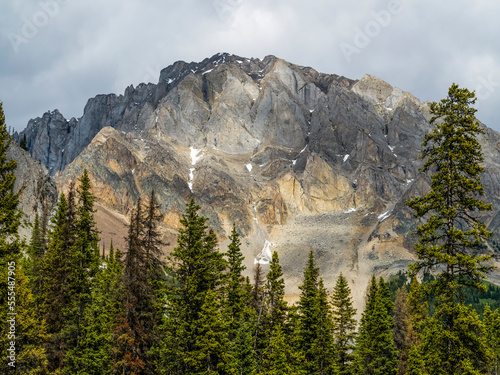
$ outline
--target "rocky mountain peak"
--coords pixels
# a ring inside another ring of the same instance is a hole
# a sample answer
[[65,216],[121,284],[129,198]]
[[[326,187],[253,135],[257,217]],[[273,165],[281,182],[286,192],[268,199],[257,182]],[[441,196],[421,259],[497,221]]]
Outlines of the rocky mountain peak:
[[[62,191],[87,168],[91,177],[98,202],[109,215],[126,215],[140,197],[155,189],[165,218],[165,234],[173,245],[185,202],[195,197],[221,241],[225,241],[234,222],[240,230],[249,273],[255,261],[260,262],[271,247],[278,251],[290,286],[287,292],[295,296],[309,249],[314,251],[328,287],[332,287],[340,270],[358,287],[358,302],[362,304],[362,293],[371,273],[386,276],[406,267],[415,258],[408,235],[415,225],[405,202],[410,197],[423,194],[428,187],[427,179],[419,171],[422,162],[418,158],[423,137],[429,130],[428,104],[374,76],[366,75],[358,81],[293,64],[270,55],[261,60],[226,54],[218,54],[197,63],[179,61],[162,70],[158,84],[142,84],[128,87],[122,95],[98,95],[88,101],[81,119],[68,122],[56,114],[34,120],[25,131],[31,153],[48,166]],[[497,133],[488,131],[484,141],[487,170],[484,183],[495,209],[487,219],[492,229],[500,225],[499,167],[496,163],[500,141]],[[102,234],[106,238],[116,236],[117,229],[113,228]]]

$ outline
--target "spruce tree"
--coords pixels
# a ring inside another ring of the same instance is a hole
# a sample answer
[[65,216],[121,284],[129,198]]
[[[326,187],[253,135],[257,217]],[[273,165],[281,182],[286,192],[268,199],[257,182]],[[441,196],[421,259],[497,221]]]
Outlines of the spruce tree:
[[328,297],[322,281],[319,277],[319,269],[315,264],[313,252],[311,250],[304,272],[304,279],[303,283],[299,288],[301,292],[299,303],[297,349],[303,353],[305,360],[303,364],[305,371],[310,374],[329,374],[332,372],[334,359],[333,346],[333,326],[328,301]]
[[235,322],[238,322],[245,309],[247,297],[245,291],[244,276],[243,278],[242,273],[246,268],[243,264],[244,258],[240,249],[241,243],[235,224],[233,224],[232,232],[229,237],[230,243],[226,254],[228,267],[229,268],[227,292],[227,305],[232,329],[235,329]]
[[49,336],[46,347],[49,364],[49,370],[54,371],[62,368],[66,347],[66,339],[63,330],[65,326],[70,303],[68,283],[70,268],[70,249],[75,233],[70,230],[71,226],[69,222],[71,216],[68,215],[68,203],[64,194],[61,194],[58,205],[52,220],[52,227],[48,236],[48,244],[47,251],[42,261],[42,304],[43,316],[47,324],[47,332]]
[[[41,345],[45,338],[45,325],[38,313],[21,258],[22,254],[22,245],[19,239],[18,231],[22,214],[18,208],[19,200],[19,192],[14,192],[14,184],[16,179],[15,172],[17,165],[16,161],[8,159],[6,153],[12,140],[6,128],[2,104],[0,101],[0,325],[0,351],[3,361],[2,365],[5,372],[13,372],[31,374],[44,373],[46,364],[46,357],[45,352]],[[14,353],[6,350],[11,348],[11,342],[14,342]],[[9,329],[15,326],[15,334]]]
[[121,262],[119,249],[116,254],[111,243],[108,259],[100,265],[92,291],[92,303],[85,311],[81,327],[81,338],[75,347],[70,347],[64,372],[71,374],[112,374],[112,335],[117,324],[119,315],[122,310],[120,297],[123,292],[122,283],[123,266]]
[[492,312],[490,306],[486,303],[484,310],[483,317],[484,315],[484,322],[486,335],[486,339],[491,352],[492,357],[492,361],[489,370],[489,374],[496,375],[500,374],[500,368],[499,364],[500,358],[500,314],[498,309]]
[[224,374],[228,373],[229,365],[232,361],[230,357],[229,342],[227,332],[229,325],[223,314],[217,294],[210,289],[206,294],[204,303],[201,308],[198,321],[196,326],[194,347],[191,353],[186,359],[188,368],[191,368],[194,374]]
[[[91,292],[95,285],[93,285],[99,266],[99,250],[98,246],[99,238],[99,234],[94,217],[95,210],[94,205],[94,197],[92,193],[90,180],[86,168],[79,180],[80,184],[77,190],[78,205],[76,211],[77,215],[74,224],[74,232],[75,236],[69,249],[69,258],[70,264],[68,278],[68,284],[70,304],[66,312],[66,323],[65,332],[69,347],[74,347],[78,345],[82,337],[82,327],[85,310],[92,303],[92,297]],[[79,355],[79,353],[71,352],[75,355]],[[75,359],[69,359],[68,360],[75,361]]]
[[27,143],[27,139],[26,134],[23,134],[23,137],[20,142],[20,147],[24,150],[29,151],[28,148]]
[[177,240],[178,246],[174,249],[169,258],[170,262],[169,273],[173,278],[167,298],[167,316],[164,325],[167,330],[166,336],[163,342],[163,347],[170,350],[170,358],[174,358],[175,362],[163,360],[161,366],[171,372],[174,366],[179,373],[189,373],[195,370],[191,366],[190,359],[196,349],[197,332],[199,332],[200,317],[207,293],[210,290],[216,293],[220,293],[220,288],[223,281],[223,273],[226,268],[226,263],[216,246],[216,237],[214,231],[209,231],[206,223],[208,219],[198,214],[200,207],[192,199],[187,205],[186,210],[181,219],[182,228],[180,228]]
[[356,310],[352,305],[351,291],[348,285],[347,279],[340,273],[335,286],[332,297],[334,333],[335,341],[335,354],[336,361],[340,374],[344,375],[351,374],[351,364],[354,358],[353,352],[355,348],[355,333],[357,322],[355,318]]
[[394,346],[392,335],[392,326],[388,310],[387,309],[384,290],[380,291],[379,286],[373,275],[369,290],[366,306],[361,319],[359,331],[357,339],[356,363],[357,369],[360,374],[367,374],[393,375],[397,374],[397,352]]
[[[435,280],[421,285],[426,296],[436,300],[436,312],[424,329],[443,334],[439,336],[446,342],[434,347],[434,351],[440,350],[444,353],[434,353],[442,360],[441,368],[449,373],[458,373],[464,370],[463,366],[476,360],[471,357],[459,361],[458,349],[467,347],[468,343],[461,344],[457,336],[464,326],[461,320],[468,316],[471,325],[475,326],[475,317],[462,306],[464,287],[471,287],[481,291],[485,288],[481,281],[492,268],[487,262],[493,255],[481,255],[483,247],[491,234],[479,217],[482,211],[491,210],[491,204],[485,203],[479,198],[485,194],[479,176],[484,171],[481,147],[477,137],[485,132],[475,117],[476,109],[471,107],[476,101],[474,93],[453,83],[448,92],[448,97],[439,103],[432,103],[430,111],[433,116],[430,121],[437,126],[423,138],[421,158],[426,160],[421,172],[431,172],[431,189],[424,197],[416,197],[407,203],[415,212],[415,217],[426,220],[417,227],[418,241],[414,246],[419,260],[410,266],[410,277],[420,272],[427,273],[435,272]],[[424,332],[425,337],[430,338],[430,332]],[[466,350],[461,356],[474,352]]]
[[408,294],[405,286],[401,286],[396,292],[396,297],[394,311],[394,318],[393,337],[395,346],[399,353],[398,366],[398,374],[405,374],[408,363],[408,358],[410,349],[414,336],[410,320],[410,315],[407,302],[408,298]]

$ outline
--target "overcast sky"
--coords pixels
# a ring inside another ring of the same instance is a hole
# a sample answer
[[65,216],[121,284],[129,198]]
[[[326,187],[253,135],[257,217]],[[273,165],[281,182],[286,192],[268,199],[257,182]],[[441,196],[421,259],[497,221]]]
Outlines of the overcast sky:
[[392,85],[410,92],[421,100],[438,100],[446,96],[448,87],[454,82],[478,92],[478,119],[500,132],[500,113],[496,110],[500,103],[500,2],[496,0],[308,0],[146,0],[82,0],[1,0],[0,7],[0,96],[6,115],[7,124],[18,130],[23,130],[29,119],[40,116],[48,110],[59,109],[65,117],[80,117],[88,98],[105,93],[123,93],[126,86],[143,82],[157,83],[160,70],[178,60],[200,61],[219,52],[227,52],[246,57],[262,58],[271,54],[296,64],[310,66],[319,71],[359,79],[366,73],[378,76]]

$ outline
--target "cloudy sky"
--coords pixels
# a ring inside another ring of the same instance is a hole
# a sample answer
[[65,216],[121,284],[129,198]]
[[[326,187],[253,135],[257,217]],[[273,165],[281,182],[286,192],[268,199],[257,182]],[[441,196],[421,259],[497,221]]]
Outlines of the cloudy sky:
[[200,61],[219,52],[227,52],[246,57],[262,58],[271,54],[297,64],[312,67],[319,71],[359,79],[366,73],[378,76],[391,84],[413,94],[421,100],[438,100],[446,96],[448,87],[455,82],[478,93],[478,119],[500,132],[500,112],[496,111],[500,103],[500,2],[496,0],[266,0],[108,0],[104,1],[50,0],[35,1],[21,0],[2,0],[0,4],[0,95],[9,125],[18,130],[23,130],[29,119],[57,108],[68,118],[81,116],[88,98],[104,93],[123,93],[126,86],[143,82],[157,82],[160,70],[178,60]]

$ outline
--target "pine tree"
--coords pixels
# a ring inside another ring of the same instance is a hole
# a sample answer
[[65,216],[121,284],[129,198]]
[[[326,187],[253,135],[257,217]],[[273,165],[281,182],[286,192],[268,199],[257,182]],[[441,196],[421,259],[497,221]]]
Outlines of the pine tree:
[[[485,263],[493,255],[481,255],[482,248],[491,234],[479,219],[481,211],[491,210],[491,206],[478,199],[485,193],[480,181],[480,176],[484,169],[481,165],[484,159],[482,155],[481,146],[476,137],[485,132],[475,118],[476,109],[471,107],[476,101],[474,93],[453,84],[449,89],[448,97],[440,102],[431,104],[431,123],[436,124],[436,128],[424,137],[422,154],[422,158],[426,159],[422,172],[431,172],[431,190],[423,197],[417,197],[407,203],[415,212],[415,217],[427,219],[417,227],[418,241],[414,246],[419,260],[410,266],[410,276],[415,276],[418,272],[429,273],[434,271],[437,276],[434,280],[421,286],[426,296],[436,299],[436,312],[425,329],[435,333],[443,333],[439,337],[446,341],[432,349],[442,361],[441,368],[449,373],[460,372],[465,364],[476,361],[473,357],[458,361],[458,348],[467,347],[466,342],[462,345],[456,336],[462,328],[457,320],[468,318],[473,327],[475,320],[462,305],[464,287],[471,287],[481,291],[485,288],[481,281],[488,272],[492,270],[492,266]],[[424,336],[430,339],[430,332],[424,332]],[[441,349],[444,353],[436,353]]]
[[231,361],[229,357],[229,340],[227,334],[229,325],[224,316],[216,293],[210,289],[206,294],[205,301],[201,309],[196,327],[195,340],[193,350],[187,360],[188,367],[191,368],[194,374],[223,374],[227,373],[228,365]]
[[331,316],[328,303],[328,297],[322,282],[319,277],[319,269],[315,264],[313,252],[311,250],[304,272],[304,279],[303,283],[299,288],[301,291],[299,306],[297,347],[304,355],[305,361],[303,365],[307,373],[312,374],[328,374],[332,371],[334,355],[333,352],[333,336]]
[[120,298],[123,291],[122,284],[122,278],[123,266],[120,259],[121,254],[118,249],[116,256],[111,242],[108,259],[100,265],[92,291],[92,303],[85,311],[81,327],[81,338],[75,347],[69,348],[68,359],[65,368],[65,373],[78,374],[112,374],[112,334],[117,324],[117,320],[122,308]]
[[339,373],[343,375],[351,374],[351,364],[354,358],[353,352],[355,348],[355,331],[357,324],[355,317],[356,311],[353,307],[351,293],[348,283],[345,277],[340,273],[336,283],[332,297],[335,344],[336,359],[337,365],[339,369]]
[[67,346],[65,336],[63,331],[66,321],[66,315],[70,304],[68,284],[70,269],[70,249],[75,233],[70,230],[71,225],[70,223],[71,217],[68,213],[68,203],[64,194],[61,194],[59,202],[55,213],[52,219],[52,228],[49,233],[49,238],[47,251],[42,261],[42,306],[43,316],[47,324],[47,332],[49,336],[46,347],[49,364],[49,370],[54,371],[62,368],[65,351]]
[[407,372],[406,370],[406,375],[424,375],[425,373],[423,369],[424,367],[424,362],[422,358],[422,354],[420,353],[419,348],[417,345],[413,344],[410,349],[409,354]]
[[[66,321],[65,332],[67,339],[68,347],[76,347],[79,343],[82,337],[82,327],[85,311],[92,301],[91,291],[94,286],[95,277],[98,271],[99,263],[99,250],[98,246],[99,238],[99,234],[94,217],[94,197],[91,191],[90,180],[86,168],[79,180],[80,184],[77,191],[78,205],[76,209],[76,219],[74,223],[74,230],[75,236],[69,249],[69,258],[70,264],[68,278],[68,284],[70,303],[66,312]],[[73,362],[78,360],[70,357],[65,360]],[[72,354],[79,355],[73,351]]]
[[372,374],[389,375],[397,373],[397,352],[394,346],[392,335],[391,323],[389,313],[387,309],[384,291],[380,291],[379,286],[376,281],[375,276],[373,276],[369,289],[366,306],[361,319],[359,332],[357,340],[356,365],[360,374]]
[[236,328],[235,323],[239,321],[241,316],[245,309],[247,298],[245,292],[244,278],[241,273],[247,268],[243,264],[244,258],[240,249],[241,243],[235,224],[233,224],[232,232],[229,237],[230,243],[226,254],[229,271],[228,277],[227,298],[228,313],[230,318],[232,331]]
[[195,349],[200,316],[208,290],[218,293],[223,280],[223,273],[226,268],[226,262],[216,248],[216,237],[214,231],[208,231],[206,224],[208,219],[198,214],[200,208],[192,199],[187,205],[186,210],[181,219],[182,228],[180,228],[177,240],[178,244],[170,256],[171,266],[168,273],[174,277],[169,293],[167,304],[167,318],[164,324],[168,331],[163,343],[163,348],[169,348],[177,364],[162,360],[162,368],[168,368],[178,365],[177,371],[184,373],[193,371],[189,361]]
[[30,280],[30,288],[32,289],[34,297],[39,300],[42,293],[42,261],[44,254],[43,244],[42,243],[41,232],[38,214],[36,214],[32,229],[30,242],[27,251],[27,255],[25,259],[25,271]]
[[255,346],[258,359],[258,369],[266,362],[263,362],[263,355],[268,352],[267,349],[272,341],[275,330],[278,325],[283,328],[285,326],[287,306],[284,300],[284,293],[285,287],[282,268],[279,262],[278,253],[274,250],[270,264],[270,269],[267,275],[267,280],[265,284],[263,295],[263,304],[261,318],[256,328],[256,344]]
[[27,145],[27,141],[26,134],[24,134],[23,137],[20,142],[20,147],[24,150],[29,151]]
[[287,338],[284,333],[281,324],[277,324],[274,329],[274,334],[265,353],[264,360],[264,369],[261,374],[268,375],[304,375],[308,373],[297,368],[297,364],[299,361],[288,342]]
[[484,322],[486,335],[486,339],[492,355],[492,360],[489,371],[489,374],[494,375],[498,375],[500,372],[499,364],[500,356],[500,314],[498,308],[492,313],[490,306],[486,303],[484,310],[483,317],[484,315]]
[[[22,245],[18,233],[22,212],[18,209],[19,193],[14,191],[16,162],[7,158],[6,153],[12,140],[7,131],[2,104],[0,101],[0,323],[0,354],[2,355],[4,371],[13,370],[18,373],[33,374],[43,373],[46,365],[46,356],[41,344],[45,338],[45,324],[38,314],[29,285],[29,280],[22,265],[21,256]],[[11,348],[11,341],[15,344],[14,354],[6,349]],[[9,329],[15,326],[15,333]],[[12,364],[15,368],[9,367],[8,363]]]
[[414,333],[413,335],[410,319],[410,315],[407,302],[408,294],[405,286],[398,288],[396,295],[394,314],[394,318],[393,337],[395,346],[399,353],[398,368],[398,374],[405,374],[408,363],[408,359],[410,348],[412,344]]

